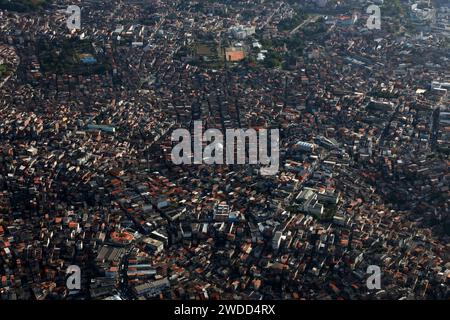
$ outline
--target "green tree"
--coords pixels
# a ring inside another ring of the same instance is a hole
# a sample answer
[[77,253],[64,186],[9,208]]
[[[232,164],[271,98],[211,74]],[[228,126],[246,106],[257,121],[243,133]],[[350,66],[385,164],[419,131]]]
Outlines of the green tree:
[[6,65],[2,65],[4,64],[0,65],[0,77],[4,75],[5,74],[7,70]]

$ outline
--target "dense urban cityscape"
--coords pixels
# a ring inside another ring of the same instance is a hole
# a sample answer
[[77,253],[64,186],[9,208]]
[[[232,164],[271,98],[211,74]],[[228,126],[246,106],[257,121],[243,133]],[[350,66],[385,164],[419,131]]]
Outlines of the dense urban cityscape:
[[[0,300],[154,300],[449,300],[450,273],[449,149],[450,145],[450,2],[446,0],[222,0],[218,1],[162,0],[0,0]],[[193,133],[195,121],[207,129],[279,130],[279,169],[274,175],[263,175],[261,164],[209,164],[205,161],[174,164],[172,158],[174,129],[186,129]],[[381,285],[368,286],[369,267],[379,267]],[[68,268],[79,272],[80,288],[68,286]]]

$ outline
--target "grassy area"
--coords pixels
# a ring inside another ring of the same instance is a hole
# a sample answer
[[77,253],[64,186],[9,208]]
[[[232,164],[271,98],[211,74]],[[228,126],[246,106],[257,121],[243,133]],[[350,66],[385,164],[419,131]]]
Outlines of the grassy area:
[[268,68],[278,68],[282,66],[283,60],[282,54],[278,53],[280,52],[273,51],[269,51],[266,56],[266,58],[263,63],[264,66]]
[[6,74],[7,69],[6,66],[7,65],[2,65],[4,64],[0,65],[0,77],[1,77],[5,74]]
[[299,13],[292,17],[293,18],[281,20],[278,25],[278,30],[281,31],[291,31],[307,19],[308,19],[308,15],[304,13]]
[[302,36],[304,41],[315,41],[319,39],[327,32],[328,28],[323,17],[319,17],[318,20],[305,26],[302,31]]
[[394,17],[398,17],[404,15],[404,10],[401,3],[400,4],[400,0],[392,0],[388,1],[385,1],[381,8],[382,15],[383,15]]

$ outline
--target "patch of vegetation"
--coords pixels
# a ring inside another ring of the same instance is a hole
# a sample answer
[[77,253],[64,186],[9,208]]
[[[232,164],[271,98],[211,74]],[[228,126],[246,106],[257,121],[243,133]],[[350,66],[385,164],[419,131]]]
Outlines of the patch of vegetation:
[[4,64],[0,65],[0,77],[2,77],[5,73],[6,75],[7,70],[6,65],[2,65]]
[[306,26],[302,32],[303,38],[304,39],[308,41],[312,41],[320,39],[323,35],[323,34],[327,32],[328,28],[323,17],[321,17],[315,22]]
[[[266,58],[262,63],[265,67],[272,68],[281,66],[285,69],[289,69],[291,65],[295,65],[298,57],[302,56],[305,46],[305,42],[304,37],[301,33],[297,33],[289,37],[269,39],[261,39],[260,42],[264,49],[268,50],[269,54],[266,54]],[[281,52],[285,48],[288,50],[285,53]]]
[[0,9],[2,9],[21,12],[25,12],[32,11],[44,8],[49,4],[49,0],[17,0],[13,1],[7,0],[0,0]]
[[155,10],[151,9],[146,9],[145,12],[144,16],[142,17],[138,20],[140,24],[148,26],[153,26],[160,22],[161,20],[161,18],[153,13],[155,13]]
[[248,55],[243,61],[243,65],[247,68],[251,69],[255,69],[257,67],[258,63],[254,56],[250,55]]
[[380,90],[374,89],[369,94],[369,96],[372,96],[378,98],[391,99],[398,98],[398,94],[387,91]]
[[270,68],[278,68],[282,66],[283,60],[281,54],[275,51],[269,51],[266,55],[266,57],[263,63],[265,67]]
[[287,50],[290,54],[301,55],[303,51],[305,45],[304,36],[299,33],[296,33],[290,37],[271,39],[264,39],[260,41],[264,48],[269,50],[276,48],[282,48],[286,45]]
[[381,8],[381,11],[383,15],[394,17],[398,17],[404,14],[403,8],[401,4],[400,0],[391,0],[389,1],[385,1]]
[[[44,39],[38,42],[37,51],[38,49],[38,55],[43,72],[47,72],[59,74],[86,75],[85,76],[93,74],[104,74],[111,70],[111,63],[105,55],[96,54],[91,42],[87,40],[71,39],[67,39],[55,41],[51,41],[47,39]],[[82,58],[87,56],[94,58],[93,62],[87,63],[83,62]]]
[[440,46],[444,48],[446,48],[450,49],[450,39],[448,38],[446,38],[441,44]]
[[337,211],[337,206],[335,205],[331,205],[333,206],[326,207],[324,208],[324,212],[322,216],[321,216],[319,220],[324,222],[327,221],[329,222],[333,220],[333,216],[335,215]]
[[278,30],[281,31],[291,31],[308,18],[308,15],[304,13],[299,13],[292,17],[293,18],[281,20],[278,25]]

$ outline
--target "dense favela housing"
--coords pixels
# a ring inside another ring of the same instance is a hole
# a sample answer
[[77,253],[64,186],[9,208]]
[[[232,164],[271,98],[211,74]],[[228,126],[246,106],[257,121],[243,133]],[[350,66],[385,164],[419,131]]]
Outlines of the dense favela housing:
[[[225,1],[161,0],[139,1],[118,0],[82,1],[76,0],[0,1],[0,300],[95,299],[109,300],[148,299],[306,299],[311,300],[448,299],[450,278],[449,148],[450,126],[450,2],[443,0]],[[192,132],[194,121],[201,121],[205,129],[279,129],[279,170],[273,175],[261,175],[259,165],[237,164],[173,164],[171,132],[182,127]],[[68,289],[66,269],[74,264],[81,269],[81,289]],[[366,284],[368,266],[380,266],[382,288],[370,289]],[[80,28],[68,28],[69,5],[81,7]],[[380,29],[369,26],[369,5],[378,5],[381,15]]]

